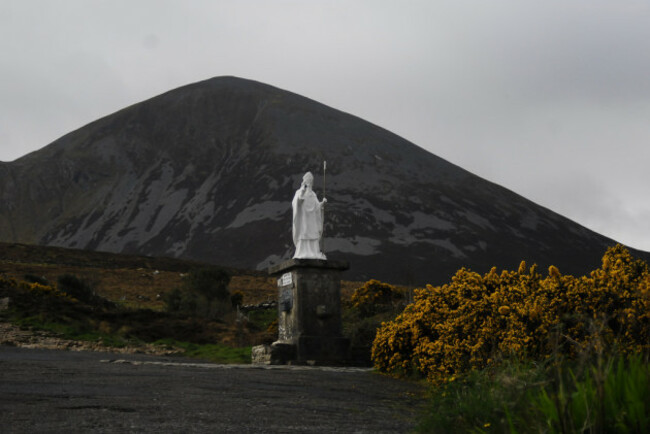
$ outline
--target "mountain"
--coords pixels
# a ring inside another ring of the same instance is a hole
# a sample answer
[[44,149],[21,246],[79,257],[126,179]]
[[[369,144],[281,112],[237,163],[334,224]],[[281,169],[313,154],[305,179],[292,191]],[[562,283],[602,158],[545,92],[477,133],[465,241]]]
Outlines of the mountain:
[[327,160],[325,251],[329,258],[347,260],[352,264],[346,279],[376,278],[404,284],[441,283],[463,266],[482,272],[494,266],[516,268],[522,259],[544,267],[555,263],[563,273],[582,273],[596,267],[607,246],[616,243],[506,189],[474,175],[377,126],[304,97],[262,83],[231,77],[218,77],[175,89],[97,120],[14,162],[0,164],[0,240],[102,251],[185,258],[242,268],[262,269],[292,256],[290,201],[306,170],[314,172],[318,196],[323,194],[322,165]]

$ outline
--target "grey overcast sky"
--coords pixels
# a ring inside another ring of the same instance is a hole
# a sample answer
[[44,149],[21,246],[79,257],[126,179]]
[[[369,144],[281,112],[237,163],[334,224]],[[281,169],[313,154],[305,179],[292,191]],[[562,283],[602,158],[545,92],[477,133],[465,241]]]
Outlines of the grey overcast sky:
[[474,173],[510,189],[585,226],[633,247],[650,251],[650,0],[449,0],[330,0],[57,0],[0,0],[0,161],[13,161],[96,119],[179,86],[216,76],[232,75],[264,82],[308,97],[373,122]]

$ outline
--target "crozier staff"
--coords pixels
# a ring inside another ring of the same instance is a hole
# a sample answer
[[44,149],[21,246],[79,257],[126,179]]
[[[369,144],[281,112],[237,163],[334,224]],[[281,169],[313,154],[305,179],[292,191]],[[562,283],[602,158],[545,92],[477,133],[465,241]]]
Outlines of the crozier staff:
[[324,204],[328,201],[324,198],[320,203],[316,194],[312,189],[314,178],[310,171],[303,176],[301,187],[296,192],[292,201],[293,215],[292,235],[296,251],[293,258],[300,259],[327,259],[320,249],[320,241],[323,231],[323,220]]

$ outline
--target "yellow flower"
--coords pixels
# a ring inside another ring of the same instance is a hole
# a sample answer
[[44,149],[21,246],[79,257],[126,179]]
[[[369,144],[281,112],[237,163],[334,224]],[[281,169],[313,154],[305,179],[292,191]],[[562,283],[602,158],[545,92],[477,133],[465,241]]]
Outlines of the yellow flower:
[[510,313],[510,307],[505,305],[500,307],[499,306],[498,312],[502,315],[506,315]]

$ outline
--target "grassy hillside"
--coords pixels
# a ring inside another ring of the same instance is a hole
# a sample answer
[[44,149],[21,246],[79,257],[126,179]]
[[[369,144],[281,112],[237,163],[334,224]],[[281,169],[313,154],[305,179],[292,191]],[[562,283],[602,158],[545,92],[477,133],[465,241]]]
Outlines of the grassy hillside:
[[[0,242],[0,275],[21,280],[26,275],[39,276],[53,283],[61,274],[73,274],[93,282],[98,295],[127,307],[161,310],[164,306],[162,295],[181,285],[182,276],[193,269],[211,265],[202,262],[160,257],[137,256],[52,247]],[[229,287],[231,293],[238,291],[244,295],[243,304],[253,304],[277,299],[276,280],[264,271],[246,270],[225,268],[232,276]],[[345,300],[360,283],[343,281],[342,286],[342,295]]]
[[[0,243],[0,274],[20,280],[26,275],[42,277],[51,282],[56,282],[57,277],[63,274],[73,274],[92,282],[98,295],[127,307],[163,310],[162,295],[181,285],[182,276],[191,270],[208,265],[204,263],[170,258],[159,258],[116,254],[11,243]],[[256,303],[276,298],[275,280],[263,272],[246,270],[226,269],[232,276],[230,287],[231,292],[238,291],[244,293],[244,303]]]
[[[0,243],[0,301],[5,300],[5,309],[0,308],[0,322],[6,328],[2,342],[12,345],[31,345],[61,348],[158,352],[159,347],[152,348],[152,343],[191,356],[201,357],[222,362],[251,360],[242,350],[250,352],[250,346],[274,341],[277,335],[274,325],[277,315],[275,308],[250,312],[241,318],[233,310],[211,318],[178,312],[166,312],[168,294],[183,288],[187,281],[183,277],[214,265],[192,261],[106,253],[11,243]],[[276,280],[265,272],[224,268],[231,277],[228,287],[230,294],[241,293],[241,305],[253,305],[277,299]],[[61,285],[61,276],[71,276],[86,285],[89,298],[84,299],[74,296]],[[343,301],[349,300],[353,290],[361,285],[357,282],[342,282]]]

